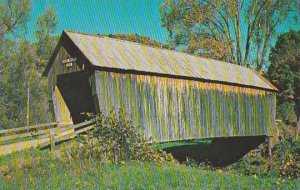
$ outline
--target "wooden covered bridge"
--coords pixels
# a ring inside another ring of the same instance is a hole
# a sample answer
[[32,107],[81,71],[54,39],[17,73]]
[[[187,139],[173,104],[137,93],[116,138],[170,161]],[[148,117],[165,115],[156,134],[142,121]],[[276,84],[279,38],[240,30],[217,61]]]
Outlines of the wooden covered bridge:
[[96,35],[91,35],[68,31],[64,31],[52,55],[43,75],[48,76],[49,90],[57,122],[4,130],[0,130],[0,156],[31,147],[43,147],[53,145],[58,141],[63,141],[73,138],[77,135],[94,127],[94,121],[85,121],[89,118],[84,113],[109,113],[113,108],[117,111],[120,107],[129,114],[133,122],[146,137],[152,137],[155,142],[194,142],[198,139],[213,139],[210,145],[200,146],[196,143],[185,146],[176,146],[164,149],[180,161],[184,160],[189,157],[199,161],[209,160],[216,165],[226,165],[236,161],[250,150],[256,147],[268,137],[274,135],[276,104],[276,88],[253,69],[237,65],[166,49],[152,47],[137,43]]
[[111,38],[68,31],[64,31],[55,49],[43,75],[49,78],[49,92],[52,97],[52,101],[57,122],[67,123],[72,121],[75,125],[88,119],[81,113],[88,112],[97,113],[101,111],[106,113],[113,109],[121,108],[131,115],[131,119],[136,126],[140,126],[146,137],[151,137],[157,142],[161,142],[210,138],[239,137],[259,137],[272,136],[274,132],[276,105],[276,88],[253,69],[216,60],[195,56],[171,50],[152,47],[132,42]]

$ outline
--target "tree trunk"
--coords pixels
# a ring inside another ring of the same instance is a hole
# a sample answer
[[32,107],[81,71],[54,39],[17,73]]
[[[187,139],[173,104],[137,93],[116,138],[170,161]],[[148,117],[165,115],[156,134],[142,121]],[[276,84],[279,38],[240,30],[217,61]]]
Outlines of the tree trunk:
[[[296,96],[295,98],[296,102],[295,100],[295,106],[297,121],[297,126],[296,131],[297,129],[296,134],[296,139],[299,140],[300,126],[300,97]],[[299,88],[295,88],[297,89],[295,90],[296,94],[299,94],[300,91]],[[299,82],[298,80],[297,82]]]
[[26,116],[26,125],[29,126],[29,121],[30,107],[29,108],[30,104],[30,92],[29,81],[27,84],[27,109],[26,113],[27,111]]
[[297,118],[297,129],[296,136],[296,140],[299,140],[300,126],[300,115],[298,115]]

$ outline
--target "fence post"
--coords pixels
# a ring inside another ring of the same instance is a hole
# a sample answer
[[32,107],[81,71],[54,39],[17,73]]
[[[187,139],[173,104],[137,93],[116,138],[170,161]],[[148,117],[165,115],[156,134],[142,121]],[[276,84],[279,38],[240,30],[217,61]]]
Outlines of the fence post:
[[52,130],[50,132],[50,150],[53,151],[55,150],[55,132],[56,131]]
[[272,157],[272,141],[271,137],[268,137],[268,156]]

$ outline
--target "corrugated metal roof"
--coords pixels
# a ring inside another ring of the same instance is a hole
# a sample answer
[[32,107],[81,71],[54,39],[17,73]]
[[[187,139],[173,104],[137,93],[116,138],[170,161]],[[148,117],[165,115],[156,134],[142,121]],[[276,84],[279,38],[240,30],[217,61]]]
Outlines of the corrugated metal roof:
[[277,90],[276,88],[260,75],[249,68],[221,61],[191,55],[177,51],[152,47],[146,45],[102,36],[90,35],[67,31],[66,33],[91,63],[95,66],[128,70],[133,70],[154,73],[197,78],[208,80],[219,81],[229,83],[233,83],[242,85],[253,86],[266,89]]

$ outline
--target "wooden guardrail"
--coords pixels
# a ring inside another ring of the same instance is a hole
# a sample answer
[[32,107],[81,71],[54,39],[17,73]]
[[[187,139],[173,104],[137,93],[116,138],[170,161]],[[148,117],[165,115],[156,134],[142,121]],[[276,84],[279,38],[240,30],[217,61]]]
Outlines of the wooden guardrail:
[[56,143],[67,140],[73,138],[79,134],[85,132],[94,128],[95,124],[94,120],[90,120],[74,125],[70,123],[57,123],[55,122],[36,125],[25,127],[21,127],[10,129],[0,130],[0,156],[12,153],[18,151],[34,147],[45,147],[50,145],[51,149],[54,149]]
[[50,143],[50,148],[53,149],[54,149],[55,144],[59,142],[71,139],[77,136],[77,135],[92,129],[95,127],[95,123],[94,120],[91,120],[81,123],[71,126],[71,130],[65,130],[62,132],[51,131],[50,135],[47,137],[51,137],[49,138],[49,142],[42,143],[40,146],[40,147],[44,147],[49,145]]
[[38,136],[45,135],[49,134],[50,131],[54,129],[58,131],[58,132],[62,132],[70,127],[71,124],[65,124],[67,123],[60,124],[53,122],[54,123],[49,123],[37,125],[26,127],[13,128],[13,129],[0,130],[0,143],[6,142],[7,143],[8,143],[14,140],[18,140],[19,141],[26,138]]
[[18,132],[26,130],[37,129],[49,126],[53,126],[59,124],[56,122],[51,122],[53,123],[48,123],[35,125],[31,126],[20,127],[8,129],[0,130],[0,134],[10,133],[13,132]]

